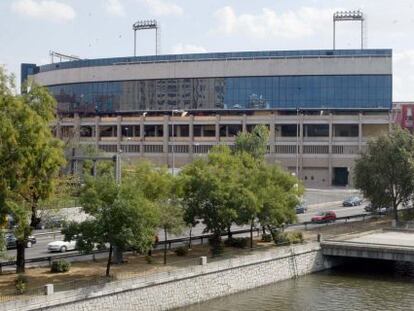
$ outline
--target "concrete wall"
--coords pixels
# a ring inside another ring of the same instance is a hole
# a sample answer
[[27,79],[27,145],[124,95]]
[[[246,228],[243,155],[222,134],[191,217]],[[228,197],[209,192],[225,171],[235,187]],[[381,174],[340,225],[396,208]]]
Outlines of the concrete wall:
[[124,280],[84,289],[57,293],[26,301],[11,302],[0,305],[0,310],[54,310],[58,311],[75,310],[79,311],[100,310],[166,310],[200,302],[299,276],[329,268],[336,263],[327,259],[322,255],[319,243],[311,243],[290,248],[277,248],[264,252],[257,252],[252,255],[213,262],[203,266],[194,266],[167,273],[167,272],[147,277]]
[[204,78],[215,77],[255,76],[302,75],[343,75],[376,74],[392,74],[392,57],[346,57],[322,58],[316,57],[314,58],[292,58],[270,59],[238,60],[214,60],[210,61],[178,62],[118,65],[63,69],[39,73],[34,76],[34,80],[41,85],[54,85],[58,84],[107,81],[143,80],[154,79],[185,78],[200,77]]

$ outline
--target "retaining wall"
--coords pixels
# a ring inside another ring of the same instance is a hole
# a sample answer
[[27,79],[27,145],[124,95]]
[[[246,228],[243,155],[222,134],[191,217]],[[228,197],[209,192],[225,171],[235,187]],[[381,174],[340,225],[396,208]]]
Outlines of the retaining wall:
[[250,289],[329,268],[336,263],[323,256],[318,242],[291,247],[277,248],[266,251],[258,251],[250,255],[208,263],[207,265],[184,268],[170,272],[160,273],[149,277],[128,279],[82,289],[56,293],[49,296],[42,296],[30,300],[10,302],[0,305],[0,310],[55,310],[64,311],[74,310],[81,311],[98,310],[102,311],[123,310],[166,310],[196,303]]

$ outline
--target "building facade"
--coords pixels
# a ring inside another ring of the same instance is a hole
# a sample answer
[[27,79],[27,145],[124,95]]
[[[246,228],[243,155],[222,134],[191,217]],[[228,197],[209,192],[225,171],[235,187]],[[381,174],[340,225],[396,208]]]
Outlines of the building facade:
[[[317,50],[312,51],[284,51],[187,54],[71,61],[40,66],[29,64],[22,64],[22,79],[29,79],[48,87],[57,100],[60,118],[57,124],[57,135],[65,139],[71,138],[80,144],[91,144],[108,153],[122,152],[122,156],[147,158],[159,164],[178,167],[208,152],[212,146],[222,143],[232,145],[238,132],[249,131],[257,124],[266,124],[270,131],[267,159],[271,162],[276,162],[301,178],[307,186],[347,185],[352,183],[352,170],[354,160],[365,147],[367,140],[390,128],[392,120],[390,112],[392,103],[392,50]],[[177,110],[187,112],[181,115]]]

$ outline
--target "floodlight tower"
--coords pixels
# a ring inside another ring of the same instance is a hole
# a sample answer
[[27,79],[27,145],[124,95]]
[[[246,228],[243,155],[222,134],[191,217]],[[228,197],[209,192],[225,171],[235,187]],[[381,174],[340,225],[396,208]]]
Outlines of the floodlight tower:
[[135,22],[132,26],[132,28],[134,32],[134,56],[136,56],[136,31],[138,30],[142,30],[155,29],[156,41],[155,48],[155,52],[157,56],[158,54],[158,32],[159,26],[156,20],[143,20]]
[[355,10],[357,11],[339,11],[334,13],[333,16],[333,48],[335,51],[336,39],[336,31],[335,26],[336,22],[349,21],[356,21],[361,23],[361,49],[363,49],[364,35],[363,37],[364,27],[364,19],[365,21],[364,14],[359,10]]

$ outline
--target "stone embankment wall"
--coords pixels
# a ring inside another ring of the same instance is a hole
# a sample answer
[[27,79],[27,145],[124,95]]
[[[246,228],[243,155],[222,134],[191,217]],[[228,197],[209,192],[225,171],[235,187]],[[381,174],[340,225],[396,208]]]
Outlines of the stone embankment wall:
[[266,251],[258,251],[246,256],[212,262],[206,265],[194,266],[141,278],[128,279],[82,289],[55,293],[49,296],[38,297],[31,300],[10,302],[0,305],[0,310],[39,310],[68,311],[72,310],[83,311],[97,310],[101,311],[124,310],[166,310],[200,302],[284,280],[330,268],[335,263],[323,256],[318,242],[291,247],[277,248]]

